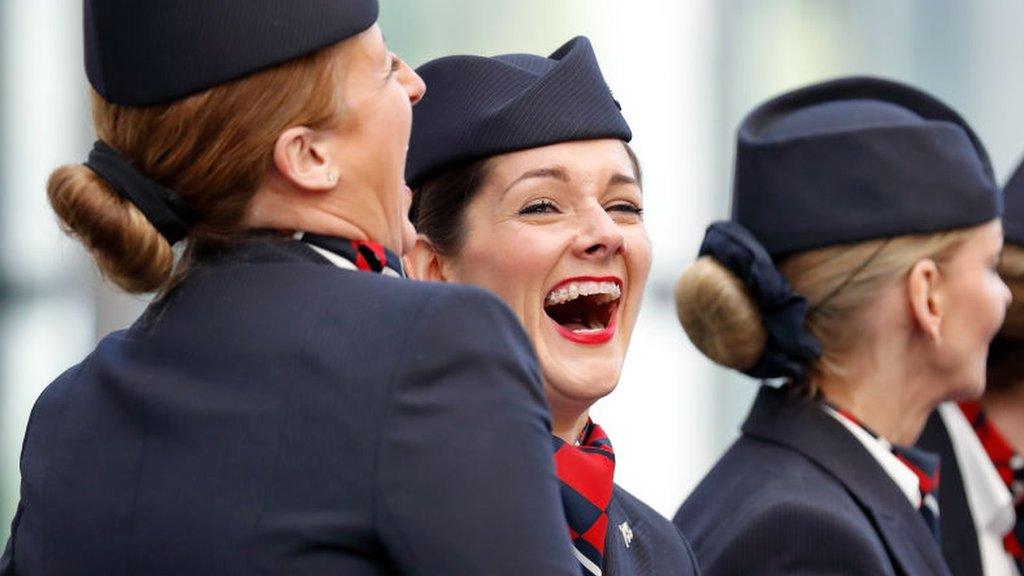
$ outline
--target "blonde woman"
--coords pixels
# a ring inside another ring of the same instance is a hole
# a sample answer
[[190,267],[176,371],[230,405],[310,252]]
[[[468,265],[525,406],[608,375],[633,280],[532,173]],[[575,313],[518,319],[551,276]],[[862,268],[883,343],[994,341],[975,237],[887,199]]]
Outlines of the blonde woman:
[[996,271],[1002,242],[1001,199],[985,150],[967,124],[952,110],[929,95],[902,84],[870,78],[849,78],[819,84],[783,95],[753,110],[739,130],[732,219],[709,227],[698,260],[682,275],[677,288],[678,313],[690,340],[712,360],[760,379],[782,379],[781,387],[763,385],[738,439],[674,516],[677,526],[689,537],[705,574],[746,576],[803,574],[939,576],[949,574],[939,547],[938,458],[912,447],[932,410],[946,400],[978,397],[984,389],[987,346],[1002,322],[1011,295]]
[[[128,330],[108,335],[89,356],[51,383],[34,406],[23,450],[21,497],[0,575],[203,575],[298,574],[576,575],[562,518],[550,452],[549,424],[534,356],[514,316],[495,298],[472,288],[415,283],[402,279],[398,256],[414,242],[403,175],[414,104],[424,95],[423,81],[389,50],[377,25],[377,0],[290,0],[142,1],[85,0],[85,51],[98,141],[86,164],[57,168],[47,190],[61,223],[90,249],[104,274],[130,292],[157,291],[160,295]],[[173,243],[184,241],[184,261],[172,277]]]

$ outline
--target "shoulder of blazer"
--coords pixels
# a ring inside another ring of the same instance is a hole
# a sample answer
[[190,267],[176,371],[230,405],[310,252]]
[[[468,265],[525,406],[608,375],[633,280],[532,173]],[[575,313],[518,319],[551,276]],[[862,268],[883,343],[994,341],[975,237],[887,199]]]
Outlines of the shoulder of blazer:
[[867,575],[895,575],[884,541],[856,501],[836,478],[809,459],[788,447],[743,435],[724,455],[681,507],[674,520],[680,531],[691,540],[703,573],[714,575],[834,574]]
[[871,518],[896,564],[909,576],[949,575],[941,550],[919,515],[893,481],[862,445],[838,422],[821,409],[815,400],[800,397],[791,390],[762,386],[750,414],[742,427],[744,435],[785,446],[798,452],[821,467],[839,481]]

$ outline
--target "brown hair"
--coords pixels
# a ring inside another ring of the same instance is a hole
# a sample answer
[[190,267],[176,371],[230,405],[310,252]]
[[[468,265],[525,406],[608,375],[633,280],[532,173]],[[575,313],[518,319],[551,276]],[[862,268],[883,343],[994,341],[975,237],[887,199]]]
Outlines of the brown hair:
[[[914,235],[822,248],[792,255],[780,262],[779,269],[795,292],[807,298],[810,311],[805,326],[822,344],[822,356],[810,364],[808,381],[803,383],[813,392],[813,381],[819,376],[844,374],[847,357],[862,333],[858,326],[881,290],[907,273],[916,262],[930,257],[940,263],[951,255],[970,233],[970,229],[927,235]],[[758,308],[740,279],[711,257],[706,256],[699,259],[684,272],[677,283],[675,292],[677,312],[684,329],[693,344],[712,360],[726,367],[742,370],[753,367],[763,353],[768,338]]]
[[1003,247],[1001,260],[998,270],[1000,275],[1011,291],[1013,299],[1007,310],[1004,323],[990,348],[988,365],[987,388],[994,391],[1004,390],[1015,386],[1024,381],[1024,248],[1008,244]]
[[[435,250],[441,255],[455,255],[460,251],[464,237],[464,214],[469,204],[489,177],[489,164],[492,156],[458,164],[431,175],[415,188],[410,211],[410,218],[419,233],[424,234],[431,242]],[[642,186],[642,172],[637,156],[628,143],[622,142],[633,166],[637,181]]]
[[[149,107],[134,107],[112,104],[92,91],[93,123],[97,137],[126,156],[143,174],[180,194],[196,218],[189,235],[186,256],[203,246],[234,241],[244,236],[243,222],[249,202],[272,165],[273,147],[281,131],[298,124],[320,129],[340,121],[343,107],[337,91],[337,45],[167,104]],[[48,198],[65,231],[79,239],[92,253],[102,273],[128,292],[149,292],[167,287],[175,263],[171,247],[135,206],[83,164],[61,166],[52,173],[47,184]]]

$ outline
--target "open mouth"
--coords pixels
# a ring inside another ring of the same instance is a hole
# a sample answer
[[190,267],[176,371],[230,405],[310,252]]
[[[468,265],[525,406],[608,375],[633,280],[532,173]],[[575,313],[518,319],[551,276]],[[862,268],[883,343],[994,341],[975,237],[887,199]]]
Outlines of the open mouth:
[[555,325],[561,335],[574,342],[588,344],[598,344],[607,341],[614,335],[616,314],[621,293],[621,282],[614,278],[574,278],[562,282],[549,292],[545,299],[544,306],[545,312]]

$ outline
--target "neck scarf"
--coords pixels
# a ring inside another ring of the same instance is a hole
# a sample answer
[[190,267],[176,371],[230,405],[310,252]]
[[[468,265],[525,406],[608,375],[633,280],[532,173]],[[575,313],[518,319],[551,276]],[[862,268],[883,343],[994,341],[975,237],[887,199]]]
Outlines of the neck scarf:
[[912,446],[902,446],[893,444],[873,431],[850,412],[837,406],[823,399],[823,404],[831,409],[841,417],[863,430],[885,447],[918,478],[921,503],[918,510],[937,542],[941,543],[940,533],[938,492],[940,479],[940,459],[937,455]]
[[589,421],[576,445],[571,445],[557,437],[553,437],[556,469],[560,484],[563,505],[575,554],[581,565],[583,576],[600,576],[608,523],[607,511],[612,497],[615,460],[612,445],[600,426]]
[[1013,496],[1016,516],[1016,523],[1013,529],[1004,536],[1004,548],[1014,559],[1020,572],[1024,575],[1024,456],[1016,452],[995,425],[987,416],[979,402],[960,402],[959,407],[969,421],[1000,476]]
[[380,273],[392,273],[404,278],[400,257],[378,243],[370,241],[356,241],[323,235],[305,233],[302,237],[302,241],[339,255],[352,263],[361,271]]

